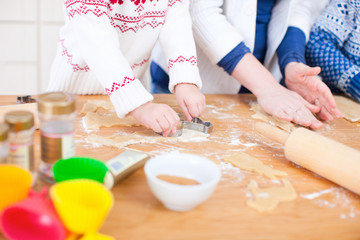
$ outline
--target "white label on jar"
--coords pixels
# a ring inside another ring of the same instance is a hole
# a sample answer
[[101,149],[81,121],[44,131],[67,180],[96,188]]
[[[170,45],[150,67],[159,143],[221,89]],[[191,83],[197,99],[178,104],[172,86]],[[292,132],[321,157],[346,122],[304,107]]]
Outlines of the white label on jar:
[[9,146],[10,150],[9,153],[8,162],[11,164],[13,164],[23,168],[27,170],[29,170],[30,166],[30,147],[32,147],[33,146],[23,145],[17,146],[11,145]]
[[66,158],[73,157],[75,154],[75,145],[74,136],[72,133],[71,135],[63,136],[62,139],[62,158]]
[[7,160],[9,152],[8,149],[8,145],[4,143],[0,143],[0,164],[3,164],[7,163],[8,160]]

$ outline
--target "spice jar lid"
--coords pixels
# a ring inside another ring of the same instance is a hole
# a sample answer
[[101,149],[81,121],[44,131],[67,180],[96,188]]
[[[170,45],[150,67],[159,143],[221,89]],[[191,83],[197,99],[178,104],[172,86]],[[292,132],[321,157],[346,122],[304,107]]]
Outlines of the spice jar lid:
[[9,126],[10,131],[14,131],[17,132],[19,131],[31,129],[34,125],[34,118],[32,113],[27,111],[11,111],[6,114],[4,118],[6,120],[5,121]]
[[37,101],[38,105],[38,109],[40,113],[42,113],[46,115],[60,115],[73,113],[75,110],[75,96],[64,92],[51,92],[40,95]]
[[7,135],[9,128],[8,124],[2,123],[0,123],[0,142],[2,142],[6,140],[7,139]]

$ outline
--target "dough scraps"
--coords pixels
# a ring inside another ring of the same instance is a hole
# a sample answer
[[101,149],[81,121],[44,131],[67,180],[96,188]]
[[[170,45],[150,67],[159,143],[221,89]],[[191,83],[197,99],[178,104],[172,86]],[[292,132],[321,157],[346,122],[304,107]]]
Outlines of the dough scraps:
[[258,173],[265,176],[270,178],[271,179],[277,179],[277,177],[283,177],[287,176],[287,173],[279,170],[276,170],[270,167],[263,164],[260,160],[245,153],[241,152],[234,154],[229,157],[224,158],[225,161],[230,163],[234,166],[239,168],[242,169]]
[[250,110],[251,110],[255,112],[251,117],[255,119],[259,119],[272,124],[288,132],[290,132],[296,128],[296,126],[294,123],[287,121],[281,119],[274,116],[272,116],[264,111],[260,106],[259,104],[255,104],[251,106]]
[[141,126],[135,119],[130,116],[123,118],[119,118],[114,111],[107,111],[103,113],[100,113],[100,108],[107,110],[114,110],[113,106],[110,101],[98,100],[88,100],[83,106],[81,113],[86,114],[84,117],[84,121],[87,128],[92,129],[98,129],[102,127],[125,126],[123,127]]
[[158,134],[151,130],[138,131],[128,135],[115,135],[107,137],[95,134],[92,134],[88,136],[87,140],[91,142],[98,143],[108,146],[111,146],[119,148],[132,144],[145,143],[169,142],[193,142],[206,140],[209,135],[204,133],[187,129],[183,129],[182,135],[178,137],[164,137]]
[[82,114],[86,114],[90,112],[95,112],[100,108],[102,108],[106,110],[114,109],[114,108],[110,101],[100,100],[88,100],[83,106],[83,107],[81,111]]
[[338,108],[342,113],[344,118],[350,121],[351,122],[360,122],[360,103],[358,103],[347,97],[339,96],[334,96]]
[[109,127],[118,126],[127,127],[136,126],[140,126],[140,125],[134,118],[130,116],[123,118],[118,118],[116,114],[117,113],[111,113],[104,115],[100,115],[99,113],[93,112],[89,112],[85,115],[84,119],[86,127],[90,129],[98,129],[101,127]]
[[253,197],[246,202],[247,206],[254,208],[260,212],[267,212],[273,210],[280,202],[289,201],[293,200],[297,198],[297,194],[292,185],[287,179],[282,179],[283,186],[279,187],[259,188],[257,183],[255,180],[251,180],[248,187],[252,193]]

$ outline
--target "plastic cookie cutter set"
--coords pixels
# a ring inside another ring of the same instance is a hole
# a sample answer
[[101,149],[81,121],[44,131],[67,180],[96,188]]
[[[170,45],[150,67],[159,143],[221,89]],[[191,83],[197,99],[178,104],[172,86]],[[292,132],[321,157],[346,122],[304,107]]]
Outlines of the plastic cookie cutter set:
[[[177,137],[182,135],[183,131],[183,129],[187,129],[202,132],[208,134],[212,132],[213,130],[213,125],[212,123],[208,121],[204,121],[197,117],[194,117],[191,122],[186,120],[184,115],[180,113],[178,113],[178,114],[180,118],[180,125],[178,128],[176,133],[174,134],[171,133],[167,136],[170,137]],[[162,133],[158,133],[158,134],[162,135]]]

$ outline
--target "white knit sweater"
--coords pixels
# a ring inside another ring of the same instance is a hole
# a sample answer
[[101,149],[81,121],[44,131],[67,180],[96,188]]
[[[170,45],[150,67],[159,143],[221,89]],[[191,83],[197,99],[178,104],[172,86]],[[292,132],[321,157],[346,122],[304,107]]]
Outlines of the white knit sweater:
[[[237,45],[243,41],[253,52],[255,41],[256,18],[257,12],[257,0],[191,0],[191,13],[193,24],[194,35],[198,48],[199,67],[204,86],[202,90],[205,93],[237,93],[240,88],[240,83],[229,75],[221,68],[215,65],[217,63]],[[264,65],[273,75],[280,82],[281,75],[277,57],[276,50],[280,44],[289,26],[299,27],[308,37],[311,26],[323,7],[327,4],[328,0],[276,0],[273,8],[268,28],[267,51],[265,56]]]
[[60,32],[60,40],[58,46],[57,55],[52,66],[50,81],[47,91],[64,91],[76,94],[108,94],[114,106],[118,116],[122,117],[139,106],[153,99],[152,95],[147,91],[139,80],[148,66],[150,54],[158,39],[166,56],[170,79],[169,89],[173,91],[175,85],[179,83],[192,83],[201,88],[201,82],[197,66],[196,52],[191,27],[191,21],[188,10],[190,0],[64,0],[64,11],[66,15],[66,22]]
[[[222,93],[233,94],[238,93],[241,86],[239,82],[231,76],[226,73],[222,68],[216,65],[225,56],[242,41],[253,51],[255,42],[255,38],[257,7],[257,0],[190,0],[190,11],[192,18],[194,35],[197,45],[198,65],[203,84],[202,92],[208,94],[218,94]],[[303,31],[307,38],[312,23],[329,0],[276,0],[273,8],[268,28],[267,49],[264,62],[264,66],[272,73],[276,80],[280,81],[282,76],[279,68],[276,50],[280,44],[289,26],[297,27]],[[165,70],[167,64],[161,49],[156,47],[153,53],[153,60]]]

